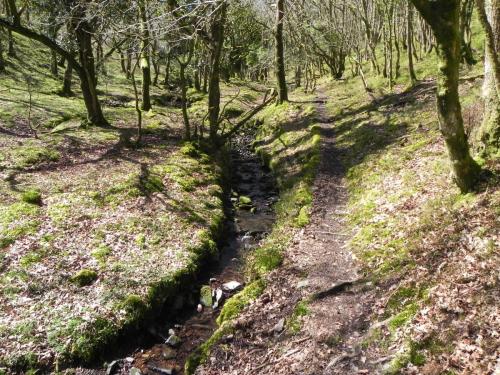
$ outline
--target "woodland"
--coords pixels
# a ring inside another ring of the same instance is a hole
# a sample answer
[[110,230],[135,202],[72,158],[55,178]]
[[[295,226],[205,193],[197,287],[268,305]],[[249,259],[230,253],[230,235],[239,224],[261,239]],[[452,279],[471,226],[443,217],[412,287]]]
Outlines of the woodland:
[[200,375],[439,374],[500,375],[500,0],[0,0],[0,374],[196,374]]

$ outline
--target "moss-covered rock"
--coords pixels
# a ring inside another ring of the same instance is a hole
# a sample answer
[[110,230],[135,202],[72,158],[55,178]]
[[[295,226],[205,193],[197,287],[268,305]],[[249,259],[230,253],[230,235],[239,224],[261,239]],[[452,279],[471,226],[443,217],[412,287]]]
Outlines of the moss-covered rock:
[[70,278],[70,281],[74,284],[79,287],[84,287],[90,285],[96,280],[97,280],[98,276],[96,271],[87,269],[83,269]]

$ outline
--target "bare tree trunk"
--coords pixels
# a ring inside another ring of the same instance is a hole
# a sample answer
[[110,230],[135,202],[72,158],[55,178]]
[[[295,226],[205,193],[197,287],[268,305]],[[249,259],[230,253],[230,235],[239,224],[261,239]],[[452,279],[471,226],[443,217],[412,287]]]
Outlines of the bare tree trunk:
[[180,71],[181,94],[182,104],[182,110],[183,120],[185,127],[185,133],[184,137],[187,141],[191,140],[191,130],[189,118],[187,108],[187,84],[186,80],[185,71],[190,62],[192,58],[193,52],[193,47],[194,46],[190,45],[187,59],[183,62],[180,57],[176,57],[179,65]]
[[407,44],[408,64],[409,74],[412,87],[417,80],[416,74],[414,69],[413,58],[413,8],[412,4],[408,1],[407,10]]
[[220,62],[223,48],[225,24],[227,12],[227,3],[223,1],[221,5],[218,1],[215,6],[220,5],[218,12],[214,16],[211,27],[211,42],[212,46],[211,63],[211,67],[209,83],[208,104],[209,133],[210,139],[214,146],[217,142],[219,126],[220,99]]
[[151,74],[149,46],[150,37],[149,32],[147,15],[146,10],[147,0],[140,0],[139,5],[139,12],[141,29],[142,45],[141,58],[140,65],[142,72],[142,108],[144,111],[148,111],[152,109],[150,96]]
[[166,60],[165,76],[164,81],[164,86],[168,88],[170,81],[170,77],[171,59],[171,55],[170,51],[167,53]]
[[412,0],[415,6],[432,28],[436,38],[439,63],[438,85],[437,92],[437,105],[441,132],[444,136],[452,166],[455,181],[462,192],[468,192],[472,190],[477,181],[480,169],[476,162],[471,157],[467,138],[465,134],[461,109],[458,92],[459,80],[459,69],[461,58],[460,13],[460,0]]
[[276,47],[275,66],[278,88],[278,104],[288,101],[288,93],[286,81],[286,72],[284,54],[283,28],[284,16],[284,0],[277,0],[276,27],[275,33]]

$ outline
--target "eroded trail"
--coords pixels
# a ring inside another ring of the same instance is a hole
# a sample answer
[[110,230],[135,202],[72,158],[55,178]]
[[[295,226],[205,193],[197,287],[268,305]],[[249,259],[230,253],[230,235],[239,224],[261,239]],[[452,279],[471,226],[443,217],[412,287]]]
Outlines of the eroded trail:
[[344,223],[347,194],[340,158],[341,152],[335,145],[335,131],[325,105],[327,97],[320,93],[315,101],[318,124],[321,128],[322,138],[320,167],[314,185],[314,201],[310,224],[294,237],[293,245],[286,252],[284,265],[269,275],[268,289],[257,301],[245,310],[236,323],[237,331],[227,340],[214,348],[208,363],[198,369],[197,374],[354,374],[372,367],[360,354],[359,346],[368,327],[368,318],[373,297],[368,284],[363,281],[356,261],[347,245],[350,234],[346,232]]

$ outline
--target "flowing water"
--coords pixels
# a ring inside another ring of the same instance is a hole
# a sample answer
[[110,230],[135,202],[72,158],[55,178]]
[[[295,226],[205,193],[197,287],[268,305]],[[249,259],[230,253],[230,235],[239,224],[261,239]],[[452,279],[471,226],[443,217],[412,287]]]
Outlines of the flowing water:
[[[193,286],[193,294],[179,297],[185,307],[171,321],[159,323],[144,333],[143,344],[140,348],[131,348],[128,353],[113,361],[109,367],[98,370],[81,370],[76,372],[99,374],[182,374],[185,362],[190,354],[213,334],[217,327],[216,319],[220,312],[220,308],[205,307],[199,312],[199,291],[203,284],[208,285],[215,291],[225,283],[235,281],[244,285],[243,265],[246,256],[258,245],[271,229],[275,219],[273,207],[278,195],[272,173],[263,166],[259,158],[251,149],[252,134],[243,134],[235,140],[232,148],[231,185],[232,191],[228,201],[229,217],[225,226],[224,237],[220,251],[220,260],[203,279],[201,285]],[[166,343],[172,333],[180,339],[180,345],[174,347]],[[241,196],[251,198],[251,206],[240,207]],[[236,292],[224,292],[226,299]]]

